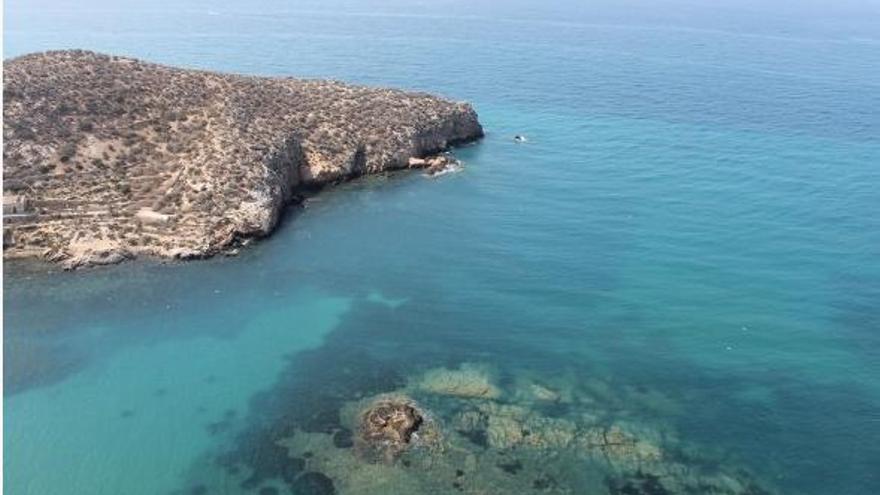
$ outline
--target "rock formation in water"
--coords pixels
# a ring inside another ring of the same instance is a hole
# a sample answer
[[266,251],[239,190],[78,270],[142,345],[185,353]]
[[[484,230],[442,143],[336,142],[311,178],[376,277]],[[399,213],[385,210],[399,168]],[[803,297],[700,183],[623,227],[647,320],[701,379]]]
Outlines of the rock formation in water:
[[[570,494],[639,495],[705,494],[722,495],[769,495],[778,493],[768,482],[738,462],[684,441],[672,426],[649,418],[668,400],[635,389],[610,387],[608,382],[594,379],[580,380],[523,370],[502,384],[491,383],[488,365],[468,364],[456,369],[436,368],[417,373],[405,388],[347,402],[333,416],[343,429],[292,426],[284,413],[281,425],[261,426],[272,431],[286,431],[286,437],[275,439],[273,444],[283,449],[283,459],[305,459],[305,468],[332,481],[335,492],[342,494],[388,493]],[[427,376],[429,383],[489,383],[498,395],[491,399],[484,394],[459,394],[460,387],[423,388]],[[335,434],[341,431],[357,431],[355,443],[340,445]],[[435,380],[448,374],[457,378]]]
[[436,429],[416,403],[406,395],[389,395],[379,397],[372,401],[361,413],[358,428],[359,435],[358,442],[358,449],[366,458],[379,459],[390,462],[414,443],[417,435],[421,434],[429,441],[436,440],[437,434]]
[[203,257],[233,249],[242,241],[271,233],[283,207],[301,192],[362,175],[406,168],[433,167],[437,173],[442,163],[429,158],[453,145],[479,139],[484,134],[472,106],[424,94],[348,85],[339,82],[244,76],[175,68],[84,51],[58,51],[18,57],[4,62],[4,254],[8,257],[38,257],[72,266],[117,262],[141,254],[173,258]]

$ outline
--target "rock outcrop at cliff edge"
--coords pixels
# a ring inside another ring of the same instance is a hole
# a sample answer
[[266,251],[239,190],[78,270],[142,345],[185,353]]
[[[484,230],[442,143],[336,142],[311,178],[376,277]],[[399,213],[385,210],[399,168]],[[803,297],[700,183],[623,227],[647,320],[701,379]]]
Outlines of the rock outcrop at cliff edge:
[[84,51],[60,51],[22,56],[4,62],[4,254],[8,257],[40,257],[72,266],[115,262],[141,254],[183,258],[207,256],[229,249],[244,239],[267,234],[274,228],[282,208],[297,191],[372,173],[410,167],[415,160],[484,135],[472,106],[424,94],[357,86],[327,81],[256,77],[175,68]]

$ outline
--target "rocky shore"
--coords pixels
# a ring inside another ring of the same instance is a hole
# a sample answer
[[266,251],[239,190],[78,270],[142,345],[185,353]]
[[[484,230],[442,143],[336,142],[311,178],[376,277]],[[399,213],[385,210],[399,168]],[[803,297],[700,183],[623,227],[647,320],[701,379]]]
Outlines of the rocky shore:
[[168,67],[127,58],[82,51],[58,51],[21,56],[4,62],[4,257],[37,257],[62,264],[67,268],[116,262],[142,255],[181,259],[205,257],[232,250],[248,240],[272,233],[283,208],[302,193],[363,175],[409,168],[425,168],[427,176],[442,173],[457,165],[454,158],[440,154],[451,146],[479,139],[484,133],[472,106],[428,95],[326,81],[244,76]]

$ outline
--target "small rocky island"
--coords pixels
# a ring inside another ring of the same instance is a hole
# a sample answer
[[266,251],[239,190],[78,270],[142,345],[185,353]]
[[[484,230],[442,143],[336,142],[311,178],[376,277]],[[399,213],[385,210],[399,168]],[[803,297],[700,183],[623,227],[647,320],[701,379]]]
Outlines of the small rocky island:
[[4,62],[4,255],[8,257],[34,257],[62,263],[67,267],[113,263],[140,255],[182,259],[204,257],[230,251],[250,239],[271,233],[283,208],[300,193],[367,174],[407,168],[442,169],[446,159],[439,154],[454,145],[479,139],[484,134],[472,106],[425,94],[356,86],[331,81],[243,76],[169,67],[126,58],[76,50],[26,55]]

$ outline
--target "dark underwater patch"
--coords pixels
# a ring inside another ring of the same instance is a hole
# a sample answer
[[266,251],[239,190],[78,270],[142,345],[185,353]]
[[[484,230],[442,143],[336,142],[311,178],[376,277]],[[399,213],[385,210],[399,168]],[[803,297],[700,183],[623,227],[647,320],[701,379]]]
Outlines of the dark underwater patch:
[[299,477],[291,486],[292,492],[296,495],[332,495],[336,493],[332,479],[319,472],[308,472]]
[[502,463],[497,464],[497,466],[507,473],[513,475],[517,474],[518,472],[522,470],[523,466],[521,462],[517,459],[514,459],[513,461]]
[[264,482],[272,479],[283,480],[289,483],[305,468],[305,461],[298,458],[290,458],[286,448],[278,444],[276,440],[266,432],[256,431],[238,437],[235,450],[219,456],[217,462],[232,474],[239,472],[239,465],[244,465],[250,467],[252,473],[250,477],[241,482],[241,487],[247,489],[254,489]]
[[458,432],[472,443],[482,448],[488,448],[488,437],[486,431],[482,429],[473,429],[471,430],[457,430]]
[[353,445],[353,436],[351,430],[343,428],[336,431],[333,435],[333,443],[335,447],[340,448],[351,448]]
[[49,385],[60,382],[85,367],[87,363],[84,356],[69,346],[55,342],[51,343],[25,336],[18,338],[6,335],[3,342],[3,394],[8,397],[25,390],[36,387]]
[[642,473],[638,473],[631,478],[627,479],[610,479],[606,481],[610,495],[673,495],[663,485],[658,477],[650,474]]
[[213,422],[206,425],[206,429],[212,436],[224,433],[228,431],[231,427],[231,423],[222,419],[221,421]]
[[535,409],[546,416],[556,418],[563,417],[569,414],[571,410],[571,404],[555,401],[548,401],[540,404]]
[[558,485],[557,481],[551,476],[547,475],[543,475],[532,482],[532,487],[537,490],[548,490],[556,488]]

